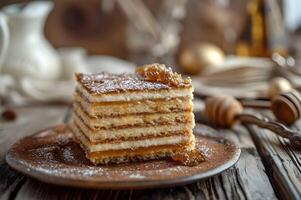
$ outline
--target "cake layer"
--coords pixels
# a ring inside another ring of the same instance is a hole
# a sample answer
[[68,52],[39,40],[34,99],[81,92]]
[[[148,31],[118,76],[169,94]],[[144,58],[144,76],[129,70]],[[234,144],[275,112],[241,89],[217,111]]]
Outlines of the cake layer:
[[102,140],[106,140],[122,138],[137,137],[144,136],[157,135],[161,135],[168,132],[191,132],[191,131],[194,126],[194,122],[186,123],[179,123],[176,125],[164,125],[152,126],[138,127],[134,127],[118,129],[107,129],[92,130],[79,118],[75,115],[74,116],[74,120],[76,124],[84,133],[90,141],[94,142]]
[[82,101],[88,102],[91,107],[104,106],[121,105],[129,105],[146,104],[150,101],[157,103],[160,103],[165,102],[171,100],[182,100],[180,101],[188,100],[192,100],[192,97],[189,96],[185,97],[164,98],[148,99],[135,100],[123,101],[113,101],[95,102],[91,102],[84,96],[78,91],[76,91],[75,95],[77,100]]
[[111,102],[109,105],[103,104],[94,104],[88,102],[77,93],[75,96],[75,102],[78,102],[83,108],[91,116],[103,117],[112,116],[116,116],[132,114],[147,113],[166,113],[171,112],[188,111],[192,111],[193,104],[191,99],[186,97],[186,98],[161,99],[154,100],[132,101],[127,101],[127,102],[112,104]]
[[76,138],[84,145],[86,150],[90,153],[93,152],[110,151],[127,150],[125,149],[132,150],[140,148],[144,148],[154,146],[166,145],[187,144],[194,144],[194,137],[192,134],[188,135],[176,135],[165,137],[161,137],[143,140],[127,141],[123,141],[119,143],[106,143],[94,144],[89,141],[86,137],[86,136],[81,133],[81,131],[77,130],[77,126],[73,126],[73,128],[72,128]]
[[[135,162],[153,160],[157,160],[171,157],[173,152],[169,149],[161,149],[163,150],[153,151],[151,152],[153,153],[149,153],[141,155],[140,154],[136,155],[135,153],[129,154],[128,155],[126,154],[122,156],[97,156],[89,156],[87,153],[86,156],[87,158],[96,165],[103,164],[101,165],[112,164],[117,164],[129,162]],[[177,150],[176,148],[175,151]]]
[[[149,66],[151,71],[139,70],[139,72],[134,74],[112,74],[104,72],[99,73],[95,74],[87,74],[77,73],[76,76],[77,81],[82,85],[87,92],[94,95],[97,95],[113,93],[118,93],[126,91],[128,92],[135,91],[157,91],[166,89],[185,88],[192,87],[191,79],[184,79],[179,75],[172,72],[170,68],[169,69],[162,65],[158,64],[153,64],[153,66]],[[150,73],[143,73],[148,72]],[[151,75],[151,77],[148,76]]]
[[[146,91],[148,90],[134,91],[121,91],[117,93],[106,93],[94,94],[89,93],[86,88],[81,85],[77,85],[77,91],[78,91],[90,102],[102,102],[123,101],[134,101],[148,99],[166,99],[170,98],[187,97],[193,98],[192,91],[193,93],[193,91],[192,87],[184,88],[177,88],[173,89],[171,88],[167,88],[158,90]],[[151,84],[156,84],[154,83],[148,83]]]
[[103,152],[95,153],[95,152],[90,154],[86,152],[86,157],[90,160],[95,164],[121,163],[128,162],[133,162],[146,160],[150,160],[166,158],[170,157],[176,152],[182,151],[185,145],[164,145],[160,146],[150,147],[145,148],[141,148],[133,150],[125,151],[126,150],[118,151]]
[[173,125],[177,123],[188,123],[193,121],[194,117],[193,113],[189,111],[183,112],[163,113],[141,114],[128,115],[117,117],[103,117],[105,118],[90,117],[82,108],[79,104],[75,103],[73,106],[74,114],[78,116],[89,128],[94,129],[98,129],[123,128],[127,128],[133,126],[157,125]]
[[73,130],[81,133],[79,134],[83,134],[90,142],[90,143],[94,144],[107,143],[118,143],[126,141],[134,141],[144,139],[142,140],[151,139],[162,137],[177,136],[177,135],[188,136],[193,133],[190,131],[172,132],[166,132],[162,133],[159,135],[146,135],[134,137],[130,137],[124,138],[125,137],[113,139],[100,140],[90,141],[88,137],[83,132],[79,126],[74,122],[73,125],[74,123],[75,130]]
[[169,151],[174,152],[175,150],[179,150],[183,151],[183,149],[192,149],[194,148],[194,144],[192,143],[181,143],[181,144],[161,145],[146,147],[142,147],[134,149],[130,149],[112,150],[108,151],[94,152],[88,153],[90,157],[94,157],[95,158],[99,157],[116,156],[124,156],[133,154],[136,155],[140,155],[142,156],[146,154],[155,154],[156,152],[160,152],[165,151],[163,152]]

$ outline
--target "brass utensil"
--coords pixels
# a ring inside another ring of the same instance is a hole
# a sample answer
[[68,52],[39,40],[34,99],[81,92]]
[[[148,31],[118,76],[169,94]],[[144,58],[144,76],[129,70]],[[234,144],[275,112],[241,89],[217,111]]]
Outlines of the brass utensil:
[[[214,96],[216,97],[211,97],[206,100],[204,114],[210,122],[211,122],[222,127],[230,127],[239,121],[239,122],[247,124],[253,124],[258,126],[262,128],[268,129],[272,131],[276,134],[282,137],[289,139],[292,144],[297,147],[301,147],[301,133],[298,131],[289,129],[287,126],[282,123],[274,121],[260,115],[244,113],[242,105],[234,98],[231,96]],[[276,117],[287,123],[288,122],[292,122],[297,120],[300,116],[301,111],[300,106],[301,105],[300,101],[299,96],[295,96],[290,92],[286,94],[283,94],[272,100],[271,104],[271,108]]]

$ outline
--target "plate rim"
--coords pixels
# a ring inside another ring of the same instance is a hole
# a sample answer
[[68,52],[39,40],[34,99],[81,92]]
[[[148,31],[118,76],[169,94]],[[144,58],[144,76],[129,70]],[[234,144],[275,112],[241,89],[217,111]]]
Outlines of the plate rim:
[[[206,179],[219,174],[225,171],[236,164],[240,157],[241,153],[241,149],[237,143],[228,139],[223,137],[213,136],[204,136],[206,137],[225,140],[228,143],[234,145],[235,151],[233,156],[230,160],[223,164],[204,172],[192,174],[192,175],[178,177],[158,180],[159,179],[146,180],[142,178],[140,179],[132,179],[132,181],[124,180],[116,181],[112,180],[104,181],[90,180],[68,177],[64,177],[46,173],[39,171],[34,168],[24,165],[19,161],[21,160],[13,159],[12,150],[13,148],[18,142],[27,137],[31,137],[45,131],[47,131],[59,126],[61,125],[57,125],[47,128],[43,129],[23,138],[22,138],[12,145],[5,155],[5,159],[8,165],[17,171],[27,176],[48,184],[71,187],[82,188],[109,189],[117,190],[120,189],[141,189],[160,188],[164,188],[185,185],[199,180]],[[196,135],[200,135],[199,133],[195,132]]]

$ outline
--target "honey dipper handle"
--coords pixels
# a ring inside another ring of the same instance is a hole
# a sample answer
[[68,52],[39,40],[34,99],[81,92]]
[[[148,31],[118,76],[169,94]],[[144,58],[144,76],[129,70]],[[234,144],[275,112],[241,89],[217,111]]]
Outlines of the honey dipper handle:
[[258,126],[259,127],[271,130],[272,131],[281,137],[289,139],[291,143],[295,146],[299,148],[301,148],[301,133],[298,131],[292,130],[283,124],[275,121],[272,121],[267,118],[260,115],[254,115],[242,113],[243,114],[240,114],[236,115],[236,117],[240,122],[248,124],[254,124]]

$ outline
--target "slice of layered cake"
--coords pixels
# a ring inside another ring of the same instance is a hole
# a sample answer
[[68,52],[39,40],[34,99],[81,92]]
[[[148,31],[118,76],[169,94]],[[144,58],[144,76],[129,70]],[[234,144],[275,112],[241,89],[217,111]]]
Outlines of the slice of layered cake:
[[190,79],[182,79],[180,75],[160,64],[153,64],[139,67],[135,74],[110,74],[106,73],[92,74],[76,74],[78,84],[76,90],[74,104],[74,120],[72,127],[75,136],[81,145],[85,150],[87,158],[95,164],[117,163],[140,160],[156,159],[166,157],[170,157],[178,152],[195,150],[195,140],[192,131],[194,124],[194,116],[192,110],[192,91],[193,91]]

